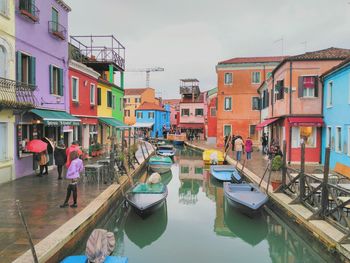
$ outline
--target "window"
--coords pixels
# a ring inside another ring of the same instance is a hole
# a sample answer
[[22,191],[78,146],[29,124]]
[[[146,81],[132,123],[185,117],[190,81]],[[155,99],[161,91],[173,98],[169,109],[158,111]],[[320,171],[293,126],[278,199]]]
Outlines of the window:
[[217,108],[213,107],[211,108],[210,109],[210,116],[212,117],[216,117],[216,109]]
[[327,107],[332,107],[333,103],[333,83],[334,82],[330,81],[327,86],[327,96],[326,94],[327,98],[326,98],[327,100]]
[[332,128],[328,126],[326,129],[327,129],[326,132],[326,147],[330,147],[331,149],[332,143]]
[[143,119],[143,113],[141,112],[137,112],[137,118],[141,119],[142,117]]
[[250,125],[249,128],[249,133],[250,137],[254,137],[256,133],[256,125]]
[[306,143],[305,144],[305,147],[309,148],[313,148],[316,147],[317,127],[313,127],[309,126],[311,127],[292,127],[292,148],[299,148],[302,142]]
[[112,106],[112,91],[107,90],[107,107],[111,108]]
[[195,109],[195,116],[203,116],[203,109]]
[[1,46],[0,47],[0,77],[5,78],[6,78],[6,69],[7,65],[6,61],[7,59],[7,55],[5,47]]
[[189,109],[181,109],[181,116],[189,116]]
[[252,82],[253,84],[257,84],[260,83],[260,72],[252,72]]
[[227,111],[231,111],[232,109],[232,97],[225,97],[224,102],[224,110]]
[[269,93],[267,89],[265,89],[262,94],[261,102],[262,106],[261,104],[261,109],[264,109],[268,107],[269,105]]
[[188,174],[189,172],[189,167],[187,166],[181,166],[181,173],[184,173]]
[[266,79],[268,79],[272,76],[272,72],[268,72],[267,74],[266,72]]
[[97,88],[97,104],[100,105],[101,105],[101,88]]
[[18,51],[17,53],[16,51],[16,78],[18,82],[20,82],[31,85],[36,85],[36,58],[22,53]]
[[298,78],[298,97],[318,97],[318,77],[316,76],[302,76]]
[[232,129],[231,125],[229,124],[225,124],[224,127],[224,136],[228,136],[231,135]]
[[0,123],[0,161],[6,160],[8,157],[8,136],[7,123],[1,122]]
[[126,117],[130,117],[130,110],[124,110],[124,116]]
[[53,32],[58,32],[58,28],[59,16],[58,11],[54,8],[52,8],[52,28]]
[[166,115],[167,114],[163,113],[163,120],[166,120]]
[[95,86],[94,84],[90,84],[90,103],[91,105],[95,105]]
[[341,152],[342,150],[342,128],[340,127],[336,127],[335,142],[335,148],[336,152]]
[[148,118],[150,119],[154,119],[154,112],[148,112]]
[[258,97],[252,97],[252,110],[260,110],[260,98]]
[[112,109],[115,110],[116,108],[116,96],[114,95],[112,95]]
[[8,9],[8,0],[0,0],[0,13],[5,14],[3,15],[7,15]]
[[75,77],[72,77],[72,100],[74,101],[78,101],[79,99],[79,79]]
[[224,83],[225,85],[232,84],[232,73],[225,73],[224,78]]
[[50,76],[50,94],[58,95],[59,96],[63,96],[63,69],[51,65],[49,66]]
[[278,100],[284,99],[284,80],[280,80],[276,82],[275,89],[275,99]]
[[135,98],[135,103],[141,103],[141,98]]
[[195,167],[195,174],[203,174],[203,167]]

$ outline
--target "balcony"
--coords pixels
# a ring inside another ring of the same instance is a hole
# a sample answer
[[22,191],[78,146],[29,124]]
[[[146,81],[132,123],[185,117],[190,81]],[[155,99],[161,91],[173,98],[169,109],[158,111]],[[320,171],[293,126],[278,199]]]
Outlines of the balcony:
[[28,84],[18,82],[4,78],[0,78],[0,109],[10,109],[25,110],[29,109],[34,108],[36,104],[36,100],[34,96],[34,91],[36,88],[36,86]]
[[62,25],[55,21],[50,21],[48,22],[49,28],[49,33],[50,33],[55,37],[62,40],[65,40],[66,38],[67,33],[66,28]]
[[33,0],[20,0],[18,10],[21,15],[26,18],[30,20],[35,23],[38,23],[39,21],[39,15],[40,11],[39,10],[35,5]]

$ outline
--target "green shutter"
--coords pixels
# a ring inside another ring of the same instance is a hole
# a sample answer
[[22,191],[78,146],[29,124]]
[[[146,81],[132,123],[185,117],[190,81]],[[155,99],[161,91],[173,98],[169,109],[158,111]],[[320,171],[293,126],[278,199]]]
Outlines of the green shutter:
[[22,82],[22,55],[20,51],[17,51],[16,54],[16,79],[18,82]]
[[64,94],[63,90],[64,86],[63,79],[63,69],[59,68],[58,71],[59,69],[59,90],[58,95],[63,96]]
[[53,66],[51,65],[49,65],[49,69],[50,83],[50,94],[53,94],[53,85],[54,87],[53,80]]
[[36,58],[34,57],[29,57],[29,83],[32,85],[36,85]]

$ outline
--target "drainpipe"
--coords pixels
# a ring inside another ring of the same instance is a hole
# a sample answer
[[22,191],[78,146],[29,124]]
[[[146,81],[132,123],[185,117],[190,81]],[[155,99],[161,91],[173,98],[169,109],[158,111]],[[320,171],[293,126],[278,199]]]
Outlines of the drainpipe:
[[[289,115],[293,114],[292,113],[292,61],[290,61],[290,76],[289,93]],[[288,123],[289,129],[289,148],[288,146],[289,154],[289,165],[291,162],[291,153],[292,135],[292,128],[291,128]]]

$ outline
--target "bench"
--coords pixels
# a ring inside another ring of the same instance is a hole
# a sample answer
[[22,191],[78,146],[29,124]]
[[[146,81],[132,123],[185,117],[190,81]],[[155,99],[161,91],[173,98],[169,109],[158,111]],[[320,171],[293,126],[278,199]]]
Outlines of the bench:
[[341,163],[337,162],[334,169],[334,172],[344,177],[344,179],[346,179],[350,180],[350,167]]

